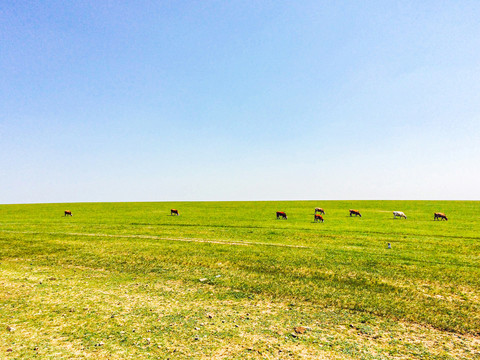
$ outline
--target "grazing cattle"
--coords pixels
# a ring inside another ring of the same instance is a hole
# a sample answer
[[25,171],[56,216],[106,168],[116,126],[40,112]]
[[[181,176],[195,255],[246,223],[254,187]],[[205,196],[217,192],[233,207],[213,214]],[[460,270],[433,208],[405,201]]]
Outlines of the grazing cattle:
[[350,212],[350,216],[352,216],[353,215],[362,217],[362,216],[358,210],[356,210],[350,209],[349,212]]
[[277,219],[281,218],[286,219],[287,219],[287,216],[285,212],[278,212],[277,210],[276,215]]
[[65,210],[64,212],[64,216],[70,215],[68,216],[73,216],[71,211],[69,210]]
[[434,220],[446,220],[446,221],[448,220],[447,216],[443,213],[434,213]]
[[318,213],[325,215],[325,212],[323,208],[317,208],[319,207],[315,208],[315,215],[318,211]]
[[398,217],[407,219],[407,216],[402,212],[398,211],[394,211],[393,213],[394,217],[395,220]]
[[177,209],[171,209],[171,215],[177,215],[178,217],[179,214]]
[[314,222],[315,222],[321,221],[323,224],[324,220],[323,218],[322,215],[318,214],[314,214]]

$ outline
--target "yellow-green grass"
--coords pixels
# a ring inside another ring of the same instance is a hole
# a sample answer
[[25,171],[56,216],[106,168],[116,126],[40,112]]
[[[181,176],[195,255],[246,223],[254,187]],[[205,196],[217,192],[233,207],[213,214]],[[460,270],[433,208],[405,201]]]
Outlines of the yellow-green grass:
[[[294,201],[284,202],[83,203],[71,204],[0,205],[0,358],[206,358],[299,358],[356,359],[425,358],[434,359],[479,358],[480,310],[480,203],[444,201]],[[325,223],[314,223],[313,212],[318,205],[326,210]],[[446,212],[449,221],[434,221],[433,212]],[[286,211],[289,220],[276,220],[275,211]],[[393,219],[393,210],[406,212],[407,219]],[[350,208],[359,209],[363,217],[349,217]],[[170,208],[177,208],[181,216],[170,216]],[[71,210],[74,217],[63,217],[64,210]]]

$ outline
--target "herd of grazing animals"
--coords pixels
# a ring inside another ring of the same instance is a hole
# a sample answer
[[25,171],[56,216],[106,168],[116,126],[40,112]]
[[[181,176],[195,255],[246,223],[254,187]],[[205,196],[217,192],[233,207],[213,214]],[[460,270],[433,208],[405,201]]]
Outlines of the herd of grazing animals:
[[[314,222],[324,222],[324,219],[322,215],[325,215],[325,209],[316,207],[314,213]],[[443,220],[447,221],[448,219],[444,213],[440,213],[436,212],[434,215],[434,220]],[[393,211],[394,220],[398,217],[402,218],[407,219],[407,217],[404,212],[398,211]],[[287,220],[287,214],[282,211],[276,211],[276,219],[283,219]],[[362,217],[361,212],[360,214],[359,210],[352,209],[349,210],[350,217],[353,215]],[[174,215],[179,216],[179,213],[177,209],[171,209],[170,215],[172,216]],[[72,212],[69,210],[64,210],[64,216],[73,216]]]

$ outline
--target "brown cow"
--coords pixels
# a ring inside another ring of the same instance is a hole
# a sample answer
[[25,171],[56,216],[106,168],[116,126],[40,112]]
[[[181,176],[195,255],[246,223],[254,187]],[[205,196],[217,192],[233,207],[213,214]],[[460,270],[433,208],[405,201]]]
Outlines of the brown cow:
[[285,212],[281,212],[277,211],[276,214],[277,219],[281,218],[286,219],[287,219],[287,216]]
[[446,220],[446,221],[448,220],[447,216],[443,213],[434,213],[434,220]]
[[353,215],[362,217],[362,216],[358,210],[356,210],[350,209],[349,212],[350,212],[350,216],[352,216]]
[[325,215],[325,212],[323,208],[317,208],[319,207],[315,208],[315,215],[318,211],[318,213]]
[[324,221],[324,217],[323,219],[322,215],[318,214],[314,214],[314,220],[315,222],[320,221],[323,223]]
[[64,216],[70,215],[68,216],[73,216],[71,211],[69,210],[65,210],[64,212]]
[[171,209],[171,215],[177,215],[178,217],[179,214],[177,209]]

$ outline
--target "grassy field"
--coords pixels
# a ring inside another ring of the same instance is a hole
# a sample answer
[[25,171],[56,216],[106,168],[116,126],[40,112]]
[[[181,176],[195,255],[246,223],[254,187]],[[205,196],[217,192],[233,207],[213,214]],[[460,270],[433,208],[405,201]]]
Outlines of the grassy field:
[[[428,201],[294,201],[284,202],[83,203],[71,204],[0,205],[0,359],[211,359],[480,359],[480,202]],[[319,205],[326,210],[325,223],[313,223],[313,211]],[[450,221],[433,221],[433,212],[445,212]],[[404,211],[409,219],[393,219],[393,210]],[[275,211],[286,211],[289,220],[276,220]],[[361,210],[363,217],[349,217],[350,208]],[[170,216],[170,208],[178,209],[181,216]],[[63,217],[63,211],[72,210],[73,217]]]

